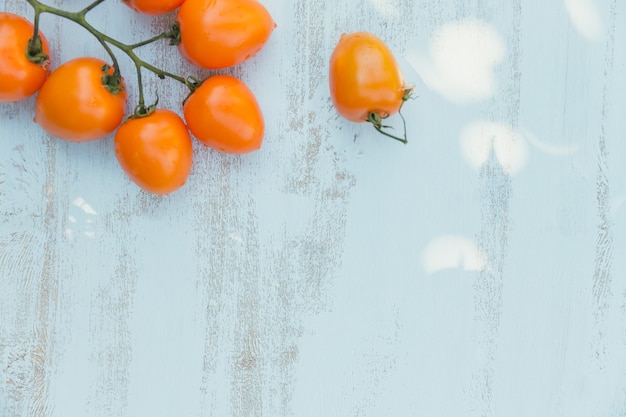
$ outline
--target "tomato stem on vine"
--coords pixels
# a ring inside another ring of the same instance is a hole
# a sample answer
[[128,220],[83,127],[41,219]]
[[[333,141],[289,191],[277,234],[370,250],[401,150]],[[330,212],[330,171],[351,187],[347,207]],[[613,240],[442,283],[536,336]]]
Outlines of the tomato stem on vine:
[[402,121],[403,125],[403,137],[399,137],[391,134],[382,129],[388,129],[393,127],[386,125],[382,124],[383,116],[382,118],[378,112],[372,112],[368,115],[367,122],[371,123],[376,130],[383,135],[406,144],[408,143],[407,136],[407,132],[406,121],[401,111],[404,103],[413,97],[413,93],[414,87],[411,86],[406,88],[403,93],[402,102],[398,110],[398,113]]
[[138,100],[138,107],[144,108],[145,106],[143,87],[142,76],[142,68],[140,65],[136,65],[137,78],[138,92],[139,97]]
[[180,35],[175,22],[171,27],[171,29],[167,31],[153,37],[137,43],[129,45],[128,46],[129,49],[133,50],[138,48],[155,42],[162,39],[170,39],[170,44]]
[[90,11],[105,1],[107,0],[95,0],[94,2],[87,6],[85,8],[78,12],[80,14],[85,15]]
[[406,124],[405,126],[405,130],[403,138],[393,135],[383,130],[384,129],[391,128],[391,126],[385,125],[382,124],[382,118],[377,112],[373,112],[368,115],[367,122],[371,123],[376,130],[383,135],[401,142],[405,144],[408,142],[406,136]]
[[136,49],[143,46],[153,43],[161,39],[164,39],[170,37],[168,36],[169,32],[165,32],[156,36],[140,42],[134,44],[128,45],[128,48],[132,50]]
[[34,31],[33,38],[30,40],[33,41],[39,37],[39,25],[40,15],[41,13],[37,10],[35,10],[34,23],[33,21]]

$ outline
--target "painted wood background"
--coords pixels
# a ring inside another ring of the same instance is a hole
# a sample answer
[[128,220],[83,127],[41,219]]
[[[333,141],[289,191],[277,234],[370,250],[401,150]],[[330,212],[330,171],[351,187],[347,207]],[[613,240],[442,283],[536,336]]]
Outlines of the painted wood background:
[[[0,417],[220,416],[533,417],[625,417],[626,409],[626,0],[263,0],[278,24],[267,47],[255,59],[228,71],[244,80],[254,90],[266,116],[267,132],[262,150],[246,156],[227,156],[194,144],[195,166],[186,187],[167,197],[149,196],[127,180],[115,161],[111,138],[88,144],[68,144],[47,136],[32,122],[34,100],[0,106]],[[327,88],[328,58],[341,33],[363,30],[374,32],[390,45],[420,97],[405,106],[410,142],[406,146],[378,136],[371,127],[345,122],[334,113]],[[155,19],[138,16],[114,0],[110,0],[90,14],[91,23],[126,41],[139,41],[166,28],[174,16]],[[74,25],[45,14],[41,27],[51,43],[55,64],[83,54],[107,58],[96,42]],[[173,49],[161,44],[142,49],[142,56],[180,74],[209,75],[185,64]],[[146,75],[149,97],[177,110],[184,93],[179,85]],[[2,0],[2,10],[33,16],[25,0]],[[88,3],[80,0],[50,0],[50,4],[76,10]],[[122,58],[127,78],[133,80],[131,62]]]

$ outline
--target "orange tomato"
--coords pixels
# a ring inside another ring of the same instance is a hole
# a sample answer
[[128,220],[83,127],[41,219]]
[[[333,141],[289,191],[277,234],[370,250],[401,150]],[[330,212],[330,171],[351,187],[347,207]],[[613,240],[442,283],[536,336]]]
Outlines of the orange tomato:
[[[49,73],[49,66],[47,61],[42,64],[37,64],[29,60],[27,55],[29,40],[33,37],[34,27],[29,21],[12,13],[0,12],[0,102],[16,102],[24,99],[32,95],[40,89]],[[42,44],[42,51],[49,56],[49,45],[43,34],[39,33]]]
[[181,41],[178,48],[182,56],[192,64],[202,68],[217,69],[233,66],[245,61],[258,53],[266,43],[276,25],[266,8],[256,0],[186,0],[180,8],[176,19],[180,29]]
[[[113,75],[113,68],[109,68],[105,62],[96,58],[82,57],[67,62],[52,72],[38,94],[35,111],[35,121],[49,134],[68,141],[77,142],[91,141],[102,138],[113,132],[120,124],[124,116],[126,101],[126,93],[123,78],[119,87],[110,92],[102,77]],[[105,75],[105,68],[109,69]]]
[[185,120],[192,134],[205,145],[217,150],[228,153],[239,154],[249,153],[260,148],[263,140],[265,126],[262,112],[252,91],[241,81],[231,76],[212,76],[204,81],[201,85],[186,101],[183,108]]
[[181,5],[185,0],[122,0],[122,3],[130,7],[137,12],[144,14],[151,15],[161,15],[166,14],[173,11]]
[[130,119],[120,126],[115,135],[115,154],[120,165],[129,178],[141,188],[152,193],[162,195],[168,194],[178,189],[184,185],[191,170],[192,162],[192,142],[186,126],[180,117],[174,112],[164,109],[157,109],[148,116]]
[[342,35],[332,54],[330,61],[329,82],[332,101],[338,113],[346,119],[355,122],[363,122],[368,120],[372,114],[385,118],[398,112],[401,106],[406,99],[405,95],[408,91],[397,63],[392,53],[382,40],[366,31]]

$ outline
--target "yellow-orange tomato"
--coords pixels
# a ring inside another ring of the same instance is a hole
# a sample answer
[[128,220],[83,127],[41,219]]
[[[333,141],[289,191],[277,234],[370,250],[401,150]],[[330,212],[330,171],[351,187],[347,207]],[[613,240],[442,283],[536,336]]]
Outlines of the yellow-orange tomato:
[[138,12],[143,14],[152,15],[161,15],[166,14],[173,11],[181,5],[185,0],[122,0],[123,3]]
[[266,43],[276,25],[266,8],[256,0],[186,0],[180,8],[176,19],[180,29],[181,41],[178,48],[182,56],[192,64],[202,68],[217,69],[233,66],[245,61],[258,53]]
[[366,31],[342,35],[331,56],[329,76],[330,92],[333,104],[340,115],[348,120],[355,122],[363,122],[368,120],[370,114],[374,113],[383,118],[397,113],[405,99],[406,86],[397,63],[392,53],[382,40]]
[[103,80],[106,67],[108,76],[113,75],[113,68],[109,68],[105,62],[97,58],[81,57],[67,62],[52,72],[37,96],[35,115],[35,121],[49,134],[65,140],[76,142],[90,141],[102,138],[113,132],[120,124],[124,116],[126,101],[126,93],[124,83],[122,78],[117,89],[107,85]]
[[[49,73],[49,66],[47,61],[40,64],[32,63],[27,56],[28,44],[34,33],[34,26],[27,20],[11,13],[0,12],[0,102],[16,102],[24,99],[32,95],[40,89]],[[49,45],[43,34],[39,33],[42,44],[42,51],[49,56]]]
[[242,81],[230,76],[213,76],[204,81],[200,87],[188,98],[184,105],[184,116],[188,126],[193,135],[205,145],[217,150],[228,153],[239,154],[249,153],[260,148],[263,140],[265,127],[262,112],[253,93]]
[[174,112],[164,109],[157,109],[148,116],[130,119],[120,126],[115,135],[115,154],[120,165],[129,178],[141,188],[151,193],[162,195],[168,194],[178,189],[184,185],[191,170],[192,162],[192,142],[186,126],[180,117]]

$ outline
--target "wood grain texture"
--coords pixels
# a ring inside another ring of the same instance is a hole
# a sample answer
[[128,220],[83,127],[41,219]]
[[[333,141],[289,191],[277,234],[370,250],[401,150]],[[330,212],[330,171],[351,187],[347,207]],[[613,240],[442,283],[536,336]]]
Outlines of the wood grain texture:
[[[516,416],[621,417],[626,415],[626,117],[626,2],[619,0],[449,0],[375,0],[339,2],[264,0],[278,25],[266,47],[252,60],[223,72],[243,79],[255,93],[265,114],[267,132],[262,150],[246,156],[224,155],[194,143],[194,170],[185,187],[167,198],[147,195],[124,177],[115,160],[111,137],[91,144],[68,144],[46,135],[32,122],[34,99],[0,107],[0,417],[171,416],[417,416]],[[341,33],[362,30],[374,32],[389,44],[419,96],[404,107],[410,141],[406,147],[377,136],[371,127],[343,121],[333,110],[327,87],[328,58]],[[137,15],[116,1],[107,1],[91,14],[92,23],[126,42],[138,41],[167,28],[173,16],[154,18]],[[45,14],[40,25],[51,43],[54,65],[79,55],[107,56],[98,44],[74,25]],[[189,67],[173,49],[161,44],[141,48],[141,55],[174,72],[202,78],[212,74]],[[180,113],[181,86],[145,74],[147,95]],[[24,0],[3,0],[0,9],[31,17],[31,10]],[[137,97],[130,60],[120,58],[129,84],[129,111]],[[51,4],[77,10],[85,2],[50,0]]]

